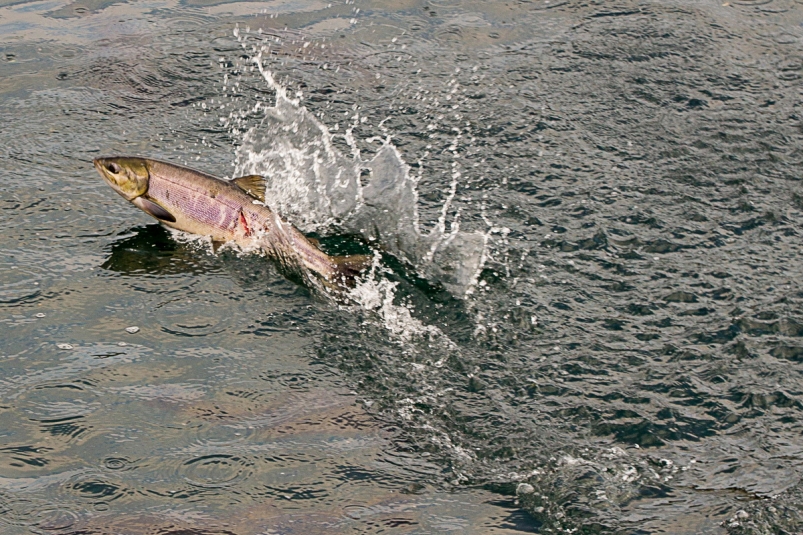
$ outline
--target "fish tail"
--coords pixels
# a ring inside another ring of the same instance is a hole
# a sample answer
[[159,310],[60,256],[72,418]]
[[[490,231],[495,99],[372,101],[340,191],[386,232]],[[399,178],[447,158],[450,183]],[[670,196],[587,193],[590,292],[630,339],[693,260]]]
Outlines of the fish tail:
[[333,281],[345,283],[350,286],[354,283],[354,279],[371,266],[373,261],[373,257],[369,255],[350,255],[346,256],[334,256],[330,257],[331,263],[334,269],[334,273],[332,277]]

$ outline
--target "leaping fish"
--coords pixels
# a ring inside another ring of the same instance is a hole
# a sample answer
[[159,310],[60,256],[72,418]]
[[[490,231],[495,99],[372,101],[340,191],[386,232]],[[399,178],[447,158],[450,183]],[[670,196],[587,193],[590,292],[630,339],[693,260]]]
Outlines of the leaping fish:
[[94,159],[94,166],[109,185],[124,198],[165,225],[188,233],[211,237],[214,249],[225,242],[233,242],[244,249],[258,248],[287,266],[301,266],[321,277],[327,285],[348,283],[371,263],[371,257],[363,255],[329,256],[291,224],[265,206],[265,187],[263,177],[256,175],[245,176],[228,181],[188,168],[157,160],[137,157],[120,156]]

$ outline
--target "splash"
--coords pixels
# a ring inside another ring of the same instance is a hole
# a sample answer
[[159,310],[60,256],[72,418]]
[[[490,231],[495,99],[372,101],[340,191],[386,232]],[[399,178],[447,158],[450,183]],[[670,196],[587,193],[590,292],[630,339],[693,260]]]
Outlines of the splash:
[[341,307],[351,308],[360,319],[361,330],[378,329],[399,348],[402,361],[398,363],[416,377],[417,395],[397,401],[395,409],[399,417],[441,449],[452,453],[454,458],[470,464],[473,459],[468,451],[453,442],[436,418],[420,410],[421,406],[440,406],[445,396],[443,376],[449,358],[460,360],[461,350],[438,326],[427,324],[416,317],[413,305],[401,298],[399,284],[391,280],[389,267],[382,265],[379,250],[390,253],[431,281],[438,281],[452,294],[461,298],[471,294],[486,258],[487,234],[460,232],[459,220],[447,218],[461,177],[457,170],[453,171],[450,189],[437,221],[428,232],[423,232],[419,219],[417,186],[420,176],[414,176],[389,136],[381,140],[381,146],[370,159],[362,159],[351,127],[340,135],[351,154],[345,154],[337,149],[333,132],[301,104],[300,98],[293,98],[264,65],[260,51],[251,59],[267,85],[276,95],[273,105],[256,104],[263,118],[258,125],[245,130],[236,155],[235,174],[260,174],[266,177],[266,199],[271,208],[306,232],[358,234],[376,247],[373,266],[346,295]]
[[235,172],[240,175],[260,174],[266,177],[266,197],[271,208],[282,215],[305,232],[341,232],[357,234],[412,266],[423,276],[439,282],[454,295],[462,298],[473,290],[485,260],[488,234],[480,232],[462,232],[459,228],[459,215],[447,221],[460,176],[458,170],[453,172],[450,192],[441,210],[441,216],[431,230],[422,233],[417,207],[418,197],[416,187],[419,177],[414,176],[389,137],[383,140],[381,147],[371,159],[362,159],[350,128],[340,135],[351,149],[351,155],[345,155],[335,147],[333,133],[301,104],[300,98],[292,98],[263,63],[263,48],[253,56],[252,60],[268,87],[276,96],[273,106],[257,103],[252,111],[265,115],[260,124],[247,130],[236,153]]

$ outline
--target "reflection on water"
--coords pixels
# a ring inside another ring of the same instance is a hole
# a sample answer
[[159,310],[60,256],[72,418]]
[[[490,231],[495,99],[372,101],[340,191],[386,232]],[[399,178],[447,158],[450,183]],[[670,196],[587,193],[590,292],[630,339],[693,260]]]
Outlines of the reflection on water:
[[214,256],[206,254],[197,243],[181,243],[172,238],[170,231],[157,223],[146,226],[135,227],[111,244],[109,258],[100,266],[104,269],[130,275],[164,275],[209,273],[219,271],[220,267]]
[[[796,533],[803,522],[801,419],[800,163],[801,4],[795,0],[748,2],[464,2],[191,2],[0,2],[0,215],[0,524],[4,533],[547,533]],[[341,303],[326,299],[287,279],[265,258],[210,248],[169,233],[113,194],[90,167],[93,156],[132,152],[201,168],[221,177],[255,171],[268,175],[272,203],[330,251],[378,250],[376,270]]]

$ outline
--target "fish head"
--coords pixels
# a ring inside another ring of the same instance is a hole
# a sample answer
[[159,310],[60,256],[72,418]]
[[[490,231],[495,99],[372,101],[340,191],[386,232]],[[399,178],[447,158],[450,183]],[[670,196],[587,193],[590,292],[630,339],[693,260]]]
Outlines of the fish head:
[[145,194],[148,190],[149,172],[146,160],[142,158],[130,157],[110,157],[106,158],[96,158],[93,162],[96,169],[108,184],[119,194],[127,200],[131,201]]

